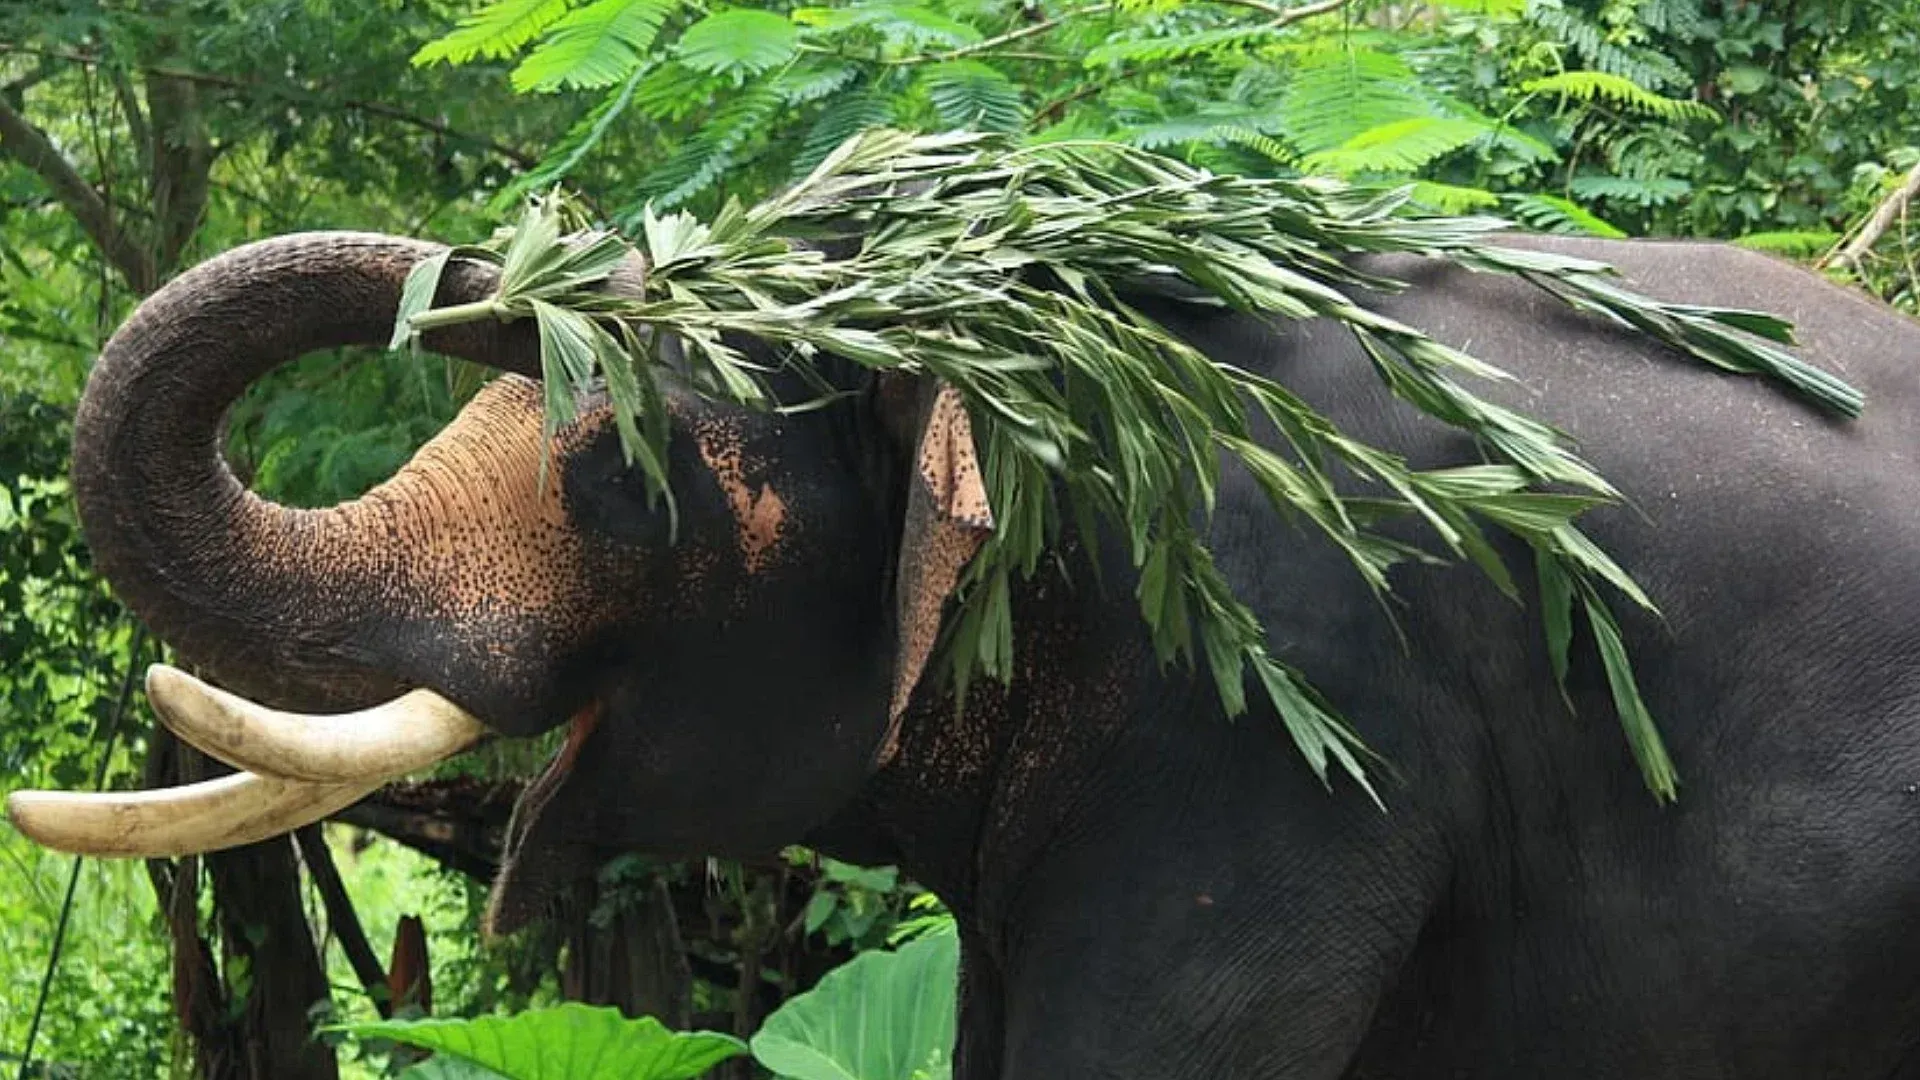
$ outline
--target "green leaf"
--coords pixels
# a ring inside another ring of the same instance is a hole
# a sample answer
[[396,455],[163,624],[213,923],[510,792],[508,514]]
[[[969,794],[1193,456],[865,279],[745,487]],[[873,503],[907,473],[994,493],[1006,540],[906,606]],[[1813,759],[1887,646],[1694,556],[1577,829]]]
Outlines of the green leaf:
[[1287,88],[1280,98],[1278,123],[1289,144],[1304,155],[1332,150],[1365,133],[1399,121],[1440,116],[1439,110],[1415,73],[1398,56],[1362,49],[1324,48],[1299,56]]
[[443,60],[453,64],[463,64],[480,57],[495,59],[510,56],[568,13],[568,0],[497,0],[461,19],[457,29],[421,48],[412,58],[413,64],[422,66]]
[[1625,111],[1639,113],[1674,122],[1690,120],[1715,120],[1719,116],[1713,109],[1699,102],[1665,97],[1644,88],[1625,76],[1601,71],[1575,70],[1531,80],[1520,86],[1524,93],[1554,95],[1563,99],[1585,103],[1604,103]]
[[1372,172],[1411,172],[1439,158],[1470,145],[1491,132],[1491,126],[1482,121],[1426,116],[1393,121],[1356,134],[1337,147],[1307,155],[1302,164],[1310,170],[1331,172],[1342,175]]
[[449,248],[416,264],[410,269],[404,282],[395,320],[394,329],[388,344],[388,349],[399,349],[413,343],[416,336],[412,326],[412,317],[430,308],[445,267],[454,250]]
[[719,1063],[744,1053],[747,1047],[732,1036],[709,1032],[671,1032],[654,1018],[627,1019],[615,1008],[568,1003],[505,1017],[374,1021],[344,1024],[332,1029],[363,1039],[387,1039],[454,1056],[495,1071],[508,1080],[694,1080]]
[[1557,196],[1541,194],[1508,196],[1508,203],[1516,217],[1537,231],[1566,234],[1582,234],[1614,239],[1625,238],[1628,234],[1571,201]]
[[1641,697],[1619,629],[1610,611],[1596,599],[1589,597],[1586,602],[1586,611],[1605,670],[1612,696],[1632,753],[1649,788],[1660,802],[1673,802],[1677,797],[1678,777],[1656,726]]
[[1024,128],[1027,118],[1019,90],[1006,75],[978,61],[961,60],[931,66],[920,77],[942,122],[950,127],[1016,133]]
[[1733,244],[1753,250],[1795,259],[1812,259],[1821,256],[1840,242],[1843,235],[1829,230],[1789,230],[1750,233],[1734,239]]
[[643,72],[637,68],[623,84],[605,97],[576,122],[535,168],[514,179],[488,202],[488,213],[502,214],[531,191],[545,190],[563,179],[598,146],[632,101]]
[[586,89],[608,86],[629,78],[655,40],[665,20],[678,8],[680,0],[595,0],[555,23],[545,38],[511,73],[513,87],[520,92],[548,92],[567,88]]
[[408,1067],[400,1075],[399,1080],[504,1080],[500,1073],[462,1058],[444,1054],[432,1057]]
[[892,952],[868,951],[827,974],[814,989],[790,1000],[768,1017],[751,1043],[754,1059],[783,1080],[913,1080],[919,1070],[936,1079],[950,1076],[955,1024],[958,959],[958,936],[949,932],[923,936]]
[[1544,546],[1536,545],[1534,550],[1542,616],[1552,672],[1563,699],[1571,710],[1571,700],[1566,687],[1572,632],[1573,583],[1567,572],[1560,564],[1558,557]]
[[763,72],[786,62],[795,55],[800,32],[790,20],[773,13],[755,9],[719,9],[688,28],[679,41],[677,50],[680,61],[694,70],[715,74],[741,76]]

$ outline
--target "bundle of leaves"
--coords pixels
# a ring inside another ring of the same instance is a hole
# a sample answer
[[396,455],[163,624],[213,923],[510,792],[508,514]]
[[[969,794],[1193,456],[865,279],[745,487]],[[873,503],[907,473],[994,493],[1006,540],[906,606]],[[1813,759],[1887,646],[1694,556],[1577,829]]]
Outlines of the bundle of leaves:
[[[918,136],[880,129],[848,139],[801,182],[752,208],[729,202],[711,221],[647,212],[635,236],[563,233],[586,224],[563,198],[537,199],[519,223],[484,247],[456,249],[414,268],[397,318],[396,345],[434,327],[481,318],[537,320],[551,429],[573,418],[576,395],[604,382],[628,458],[671,510],[665,461],[669,425],[659,389],[664,336],[679,339],[692,386],[709,397],[759,409],[812,408],[831,393],[816,364],[828,353],[874,369],[926,374],[956,387],[970,407],[997,530],[968,567],[942,653],[961,693],[976,674],[1005,679],[1013,672],[1011,579],[1034,574],[1070,523],[1084,536],[1104,519],[1128,545],[1141,612],[1163,664],[1204,662],[1227,714],[1242,713],[1249,669],[1322,781],[1334,761],[1370,791],[1360,740],[1303,676],[1269,651],[1262,626],[1216,566],[1205,541],[1223,456],[1243,464],[1277,510],[1325,534],[1382,600],[1395,563],[1433,556],[1381,532],[1382,522],[1412,514],[1517,602],[1521,592],[1484,530],[1509,532],[1534,553],[1553,669],[1564,680],[1575,609],[1586,613],[1631,750],[1657,797],[1673,798],[1677,777],[1637,688],[1608,593],[1653,608],[1631,577],[1575,527],[1580,513],[1620,497],[1556,429],[1477,396],[1465,380],[1506,378],[1500,370],[1356,304],[1349,291],[1401,287],[1352,268],[1348,255],[1408,251],[1525,279],[1576,307],[1604,315],[1721,369],[1767,376],[1822,407],[1852,416],[1862,405],[1858,392],[1770,344],[1791,342],[1790,326],[1766,314],[1664,303],[1624,290],[1603,263],[1494,245],[1501,218],[1413,216],[1404,191],[1366,191],[1328,180],[1223,177],[1141,149],[1106,143],[1020,144],[978,133]],[[1282,384],[1201,354],[1126,301],[1141,289],[1272,319],[1329,318],[1349,328],[1393,393],[1476,440],[1483,462],[1428,471],[1351,437]],[[428,311],[447,257],[488,258],[502,267],[497,295],[477,303]],[[772,344],[783,365],[822,386],[818,401],[776,401],[767,369],[728,343],[734,333]],[[645,297],[616,297],[599,286],[634,249],[650,264]],[[1277,448],[1256,443],[1252,426],[1263,416],[1281,435]],[[1336,469],[1359,483],[1336,487]]]

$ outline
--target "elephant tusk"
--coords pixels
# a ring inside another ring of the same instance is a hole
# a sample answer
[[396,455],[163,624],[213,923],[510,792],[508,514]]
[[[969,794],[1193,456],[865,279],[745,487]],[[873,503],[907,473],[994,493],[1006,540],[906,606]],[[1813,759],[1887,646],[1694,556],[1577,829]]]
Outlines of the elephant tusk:
[[70,853],[102,857],[177,857],[249,844],[311,824],[358,801],[381,785],[379,781],[339,784],[320,784],[240,773],[190,785],[137,792],[81,793],[50,791],[16,791],[6,798],[6,814],[19,831],[38,844]]
[[146,691],[162,721],[186,742],[231,765],[267,777],[335,784],[379,783],[428,767],[467,748],[487,734],[489,730],[470,714],[432,690],[416,690],[380,705],[354,713],[310,716],[273,710],[212,686],[177,669],[155,664],[147,671]]

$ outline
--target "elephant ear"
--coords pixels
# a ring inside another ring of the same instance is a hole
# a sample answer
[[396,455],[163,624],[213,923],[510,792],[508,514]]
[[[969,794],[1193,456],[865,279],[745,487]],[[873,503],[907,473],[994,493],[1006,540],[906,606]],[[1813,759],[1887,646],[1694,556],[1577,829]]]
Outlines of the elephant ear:
[[917,393],[918,437],[912,460],[896,582],[898,644],[888,729],[877,760],[887,762],[895,751],[902,716],[928,665],[939,634],[943,611],[965,568],[993,532],[994,522],[970,420],[961,394],[949,384],[925,380]]

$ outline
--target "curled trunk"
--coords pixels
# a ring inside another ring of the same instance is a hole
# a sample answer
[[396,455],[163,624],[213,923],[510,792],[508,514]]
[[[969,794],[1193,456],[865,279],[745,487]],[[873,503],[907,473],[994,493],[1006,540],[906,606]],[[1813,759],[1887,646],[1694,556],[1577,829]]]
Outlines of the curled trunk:
[[[446,649],[416,648],[394,655],[420,637],[398,633],[396,623],[433,614],[431,552],[444,553],[461,472],[490,469],[511,486],[519,469],[484,457],[538,452],[537,433],[496,423],[502,410],[524,409],[527,392],[487,394],[393,478],[359,500],[317,511],[278,506],[244,489],[221,456],[224,413],[255,379],[304,353],[350,345],[378,345],[389,337],[404,278],[415,263],[442,250],[438,245],[377,235],[322,233],[286,237],[243,247],[199,266],[151,296],[108,343],[75,418],[74,481],[81,519],[100,570],[137,614],[187,657],[245,695],[308,708],[350,707],[450,674]],[[529,327],[488,324],[441,330],[427,340],[433,350],[526,375],[537,373],[537,348]],[[455,261],[443,276],[439,303],[482,299],[497,282],[492,267]]]

